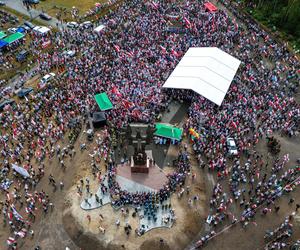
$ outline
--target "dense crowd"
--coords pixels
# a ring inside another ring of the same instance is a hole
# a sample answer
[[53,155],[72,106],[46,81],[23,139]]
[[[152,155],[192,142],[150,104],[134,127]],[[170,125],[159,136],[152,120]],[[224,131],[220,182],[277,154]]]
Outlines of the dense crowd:
[[[97,110],[94,95],[101,92],[107,92],[115,108],[106,112],[107,119],[116,128],[120,128],[133,121],[149,123],[154,121],[161,111],[167,108],[171,98],[191,101],[188,119],[184,126],[186,133],[191,127],[201,135],[201,139],[195,140],[193,146],[199,161],[204,166],[206,161],[210,170],[216,170],[220,179],[230,176],[230,186],[233,199],[239,201],[244,210],[242,217],[246,224],[249,217],[253,217],[258,206],[277,198],[284,188],[298,178],[296,170],[291,169],[281,175],[281,168],[274,164],[279,170],[268,176],[261,170],[265,164],[259,154],[249,152],[258,142],[260,138],[277,132],[291,136],[297,135],[299,131],[300,108],[293,96],[299,84],[299,61],[282,45],[277,44],[265,31],[233,9],[235,16],[243,21],[243,27],[223,9],[213,13],[206,12],[202,1],[191,1],[177,3],[126,1],[114,11],[103,17],[100,22],[106,26],[102,34],[96,34],[90,29],[65,29],[60,32],[54,32],[47,39],[51,40],[52,47],[45,52],[40,49],[44,38],[32,36],[31,48],[37,59],[37,72],[43,75],[52,71],[58,72],[55,82],[34,93],[28,98],[12,107],[8,107],[0,114],[1,126],[0,146],[2,159],[1,184],[9,195],[11,164],[15,163],[25,168],[31,177],[19,181],[21,176],[16,177],[15,184],[32,191],[31,198],[27,198],[25,189],[26,206],[33,210],[38,200],[48,212],[49,201],[46,194],[35,191],[44,168],[43,162],[46,157],[53,157],[54,152],[63,153],[57,146],[66,132],[78,134],[81,130],[71,129],[70,123],[75,119],[85,119],[86,109]],[[162,91],[162,85],[189,47],[215,46],[242,60],[242,64],[222,105],[218,108],[201,96],[188,92]],[[168,177],[168,184],[157,193],[130,193],[121,189],[115,179],[115,163],[108,158],[109,150],[105,149],[107,163],[109,192],[115,197],[113,205],[117,207],[128,204],[143,205],[156,201],[161,202],[168,198],[177,187],[182,187],[190,167],[187,155],[183,150],[180,155],[176,171]],[[232,201],[218,184],[215,189],[211,204],[217,211],[210,221],[216,224],[226,216],[224,212]],[[246,163],[242,164],[238,159],[234,161],[232,168],[228,166],[226,158],[226,140],[229,136],[234,138],[241,156],[247,156]],[[17,200],[7,198],[4,204],[4,218],[11,211],[15,216],[10,220],[16,228],[25,226],[16,219],[15,207]],[[66,57],[64,53],[65,47],[76,51],[76,57]],[[60,160],[64,168],[63,158],[69,153],[72,157],[72,145],[70,145]],[[249,183],[247,190],[249,197],[245,195],[246,189],[241,187],[241,182]],[[170,31],[170,27],[180,28],[180,32]],[[49,176],[49,182],[56,186],[54,178]],[[81,127],[79,122],[74,125]],[[284,158],[280,163],[288,160]]]

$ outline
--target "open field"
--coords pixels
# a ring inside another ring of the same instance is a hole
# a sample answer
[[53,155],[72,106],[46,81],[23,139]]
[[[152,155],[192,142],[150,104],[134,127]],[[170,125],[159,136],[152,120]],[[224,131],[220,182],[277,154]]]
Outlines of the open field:
[[70,11],[73,7],[77,8],[79,11],[79,15],[83,15],[88,11],[95,6],[95,3],[104,3],[107,1],[103,0],[98,1],[96,0],[54,0],[52,1],[48,0],[44,0],[46,1],[41,1],[39,5],[38,4],[37,9],[42,10],[43,10],[55,18],[58,14],[59,15],[64,19],[69,20],[67,21],[72,20],[72,17]]

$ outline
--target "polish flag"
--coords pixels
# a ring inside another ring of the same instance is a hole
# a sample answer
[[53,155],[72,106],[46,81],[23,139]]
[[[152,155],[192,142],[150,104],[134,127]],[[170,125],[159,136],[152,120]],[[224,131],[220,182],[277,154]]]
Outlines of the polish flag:
[[160,47],[162,51],[163,54],[166,54],[166,48],[160,45]]
[[183,17],[183,19],[185,23],[187,28],[191,28],[191,22],[185,17]]
[[120,47],[117,45],[113,45],[113,46],[117,53],[118,52],[120,51]]
[[126,55],[132,58],[133,56],[134,58],[134,53],[132,52],[125,52]]
[[10,236],[7,240],[7,243],[9,246],[15,243],[16,243],[16,242],[15,238],[11,237]]
[[111,92],[119,97],[123,96],[122,95],[117,88],[118,87],[113,87]]
[[159,4],[153,1],[151,3],[152,8],[156,10],[158,9],[159,5]]

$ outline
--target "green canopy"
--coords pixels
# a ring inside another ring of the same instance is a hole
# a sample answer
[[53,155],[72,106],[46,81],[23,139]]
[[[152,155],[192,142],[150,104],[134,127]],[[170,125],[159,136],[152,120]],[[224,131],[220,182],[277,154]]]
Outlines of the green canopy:
[[103,92],[103,93],[95,95],[94,97],[101,111],[103,111],[108,110],[113,108],[113,104],[111,102],[109,98],[105,92]]
[[8,43],[9,44],[14,42],[24,37],[25,35],[23,33],[17,32],[9,36],[2,40]]
[[6,34],[2,31],[0,31],[0,39],[4,39],[2,38],[6,37]]
[[177,141],[181,140],[182,136],[182,129],[176,127],[168,124],[158,123],[154,126],[156,126],[156,131],[154,134],[154,135],[171,139],[179,140]]

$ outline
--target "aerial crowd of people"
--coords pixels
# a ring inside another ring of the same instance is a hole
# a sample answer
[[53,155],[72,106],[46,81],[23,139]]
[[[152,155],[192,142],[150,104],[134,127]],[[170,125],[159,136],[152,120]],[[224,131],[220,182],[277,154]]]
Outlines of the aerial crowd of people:
[[[87,110],[98,110],[93,96],[106,91],[114,106],[113,110],[106,111],[106,117],[113,128],[121,128],[132,122],[153,123],[160,112],[168,107],[171,99],[191,102],[184,128],[186,135],[191,127],[200,134],[200,139],[193,139],[193,148],[200,165],[218,173],[218,182],[215,186],[210,204],[214,209],[208,220],[212,224],[217,225],[226,218],[234,223],[239,219],[245,226],[254,216],[260,207],[265,214],[273,206],[277,198],[299,185],[299,167],[281,171],[288,161],[288,154],[276,161],[265,162],[261,154],[253,149],[260,139],[277,133],[291,137],[299,134],[300,107],[293,96],[299,84],[299,61],[285,46],[274,41],[271,36],[253,21],[245,17],[224,0],[220,1],[235,15],[231,17],[226,10],[220,9],[216,12],[212,13],[205,10],[203,1],[169,2],[124,1],[116,9],[99,20],[105,27],[101,34],[94,33],[92,29],[65,29],[50,34],[43,38],[32,35],[31,48],[37,58],[37,66],[33,72],[43,75],[53,71],[57,73],[55,81],[44,88],[34,92],[27,98],[13,106],[8,106],[0,113],[1,129],[0,143],[1,155],[1,188],[7,194],[2,206],[4,222],[9,222],[12,234],[8,241],[11,247],[17,247],[17,237],[25,237],[35,216],[36,207],[41,206],[45,213],[54,206],[45,192],[39,191],[38,183],[43,176],[45,167],[44,160],[58,153],[61,167],[65,167],[64,157],[75,155],[75,150],[71,144],[63,150],[57,148],[66,133],[80,133],[71,124],[77,118],[85,120]],[[242,63],[220,108],[197,94],[188,91],[162,90],[163,84],[189,47],[217,47],[239,59]],[[180,153],[176,170],[168,177],[168,184],[156,194],[149,193],[133,194],[121,189],[115,179],[115,163],[109,158],[109,139],[105,154],[107,163],[108,187],[111,195],[118,193],[119,198],[113,202],[116,207],[131,204],[146,205],[154,201],[163,202],[178,187],[184,186],[185,179],[190,170],[190,163],[184,150]],[[229,136],[235,139],[239,153],[230,167],[227,157],[226,140]],[[242,209],[239,218],[227,211],[234,199],[239,202]],[[21,166],[28,171],[29,177],[25,178],[16,173],[11,177],[12,170],[11,163]],[[221,182],[229,178],[230,194],[224,193]],[[52,45],[51,49],[41,51],[41,43],[45,40],[50,40]],[[74,57],[65,57],[65,47],[76,52]],[[203,237],[198,245],[202,245],[216,234],[212,233],[209,237]],[[55,177],[49,176],[49,183],[56,186]],[[32,75],[31,71],[23,75],[22,80]],[[19,211],[24,207],[28,216]],[[79,121],[74,126],[81,126]]]

